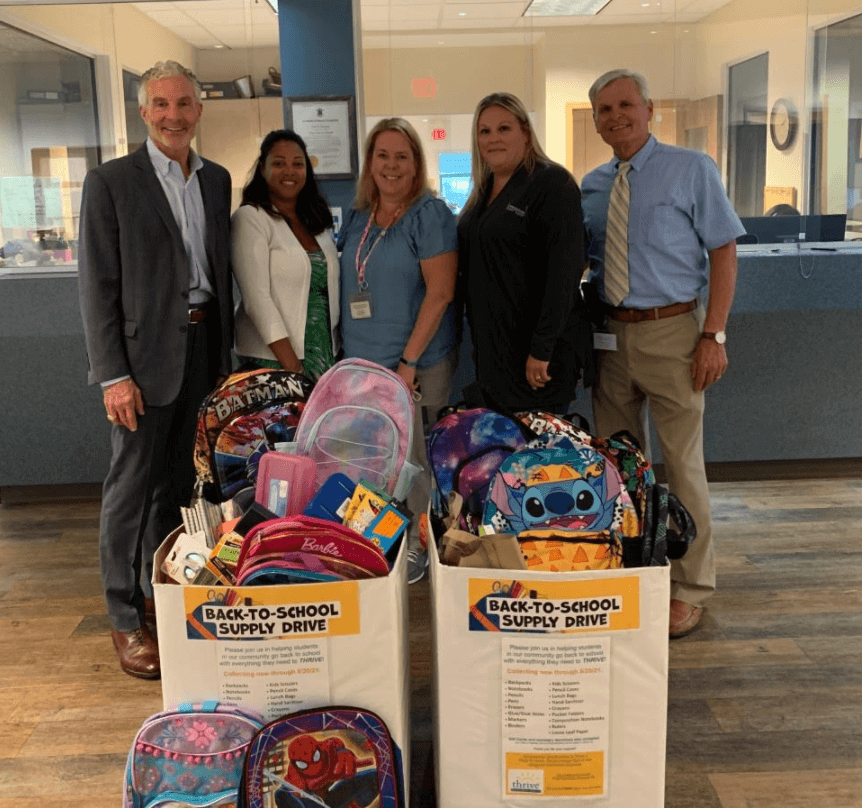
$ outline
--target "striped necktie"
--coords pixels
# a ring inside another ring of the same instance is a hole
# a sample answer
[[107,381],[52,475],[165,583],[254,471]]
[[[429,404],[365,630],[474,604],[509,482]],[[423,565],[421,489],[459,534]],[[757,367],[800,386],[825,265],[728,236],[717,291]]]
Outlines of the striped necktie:
[[607,218],[604,263],[604,288],[606,300],[614,306],[619,306],[629,293],[628,237],[628,221],[630,197],[630,188],[627,176],[632,164],[626,161],[621,161],[611,189]]

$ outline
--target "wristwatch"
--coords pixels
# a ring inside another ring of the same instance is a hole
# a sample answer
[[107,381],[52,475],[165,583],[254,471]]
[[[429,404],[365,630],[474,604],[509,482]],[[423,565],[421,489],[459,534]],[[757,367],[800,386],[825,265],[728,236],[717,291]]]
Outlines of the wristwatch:
[[725,344],[726,340],[726,332],[723,330],[716,332],[702,332],[700,336],[701,339],[709,339],[714,340],[717,344],[721,345]]

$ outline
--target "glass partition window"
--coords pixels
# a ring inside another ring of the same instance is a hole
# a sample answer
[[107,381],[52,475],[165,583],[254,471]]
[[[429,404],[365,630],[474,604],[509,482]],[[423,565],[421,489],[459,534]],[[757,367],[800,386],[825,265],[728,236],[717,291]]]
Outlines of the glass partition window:
[[[360,0],[366,121],[392,115],[432,122],[419,130],[427,155],[437,157],[432,136],[435,118],[470,116],[480,98],[499,89],[517,94],[533,115],[546,153],[572,171],[577,180],[611,158],[611,151],[595,131],[588,95],[589,86],[603,71],[624,66],[646,76],[655,109],[651,131],[661,141],[705,152],[715,161],[737,213],[748,221],[787,217],[780,223],[751,222],[750,240],[780,242],[862,238],[862,3],[858,0],[710,0],[700,3],[666,0],[633,3],[611,0],[596,14],[525,17],[526,0],[489,3],[441,0],[409,5],[401,0]],[[445,151],[469,152],[470,128],[454,129]],[[445,174],[429,158],[430,183],[452,194]]]
[[810,212],[832,216],[846,215],[848,238],[862,239],[862,13],[818,29],[814,38],[813,75],[813,98],[810,114],[810,125],[812,134],[810,200]]
[[127,150],[131,153],[141,147],[147,139],[147,130],[146,125],[141,116],[138,98],[138,93],[140,85],[140,76],[128,70],[122,71]]
[[11,26],[0,24],[0,57],[4,67],[0,74],[0,124],[3,146],[0,150],[0,225],[2,229],[2,254],[0,258],[0,271],[21,271],[74,264],[81,188],[86,171],[100,162],[99,124],[95,88],[93,60]]

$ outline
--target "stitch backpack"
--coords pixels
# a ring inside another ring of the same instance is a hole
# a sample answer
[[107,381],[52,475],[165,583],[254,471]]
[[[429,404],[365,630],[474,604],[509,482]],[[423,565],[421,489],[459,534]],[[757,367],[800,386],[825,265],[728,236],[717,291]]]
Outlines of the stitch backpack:
[[198,492],[213,502],[223,502],[242,488],[254,484],[259,457],[276,442],[291,441],[308,396],[312,388],[312,382],[301,374],[283,370],[262,369],[233,374],[204,400],[199,410],[194,453]]
[[[548,413],[534,412],[520,414],[519,418],[537,435],[565,435],[575,443],[593,448],[616,467],[634,506],[638,518],[636,535],[623,542],[623,565],[627,567],[663,565],[670,559],[681,558],[696,536],[696,527],[690,514],[677,497],[656,481],[654,471],[633,435],[627,432],[620,432],[606,438],[594,436],[585,430]],[[676,523],[676,530],[669,526],[670,517]]]
[[272,721],[260,730],[249,746],[244,765],[237,808],[405,808],[401,753],[381,718],[368,711],[347,706],[304,710]]
[[616,467],[588,445],[575,443],[564,435],[548,435],[537,439],[507,458],[494,476],[483,515],[483,524],[493,526],[494,532],[539,535],[545,532],[564,533],[591,533],[612,529],[623,537],[638,536],[637,515]]
[[123,808],[155,808],[180,805],[191,805],[205,808],[236,803],[246,749],[263,724],[262,716],[213,701],[197,705],[183,704],[175,710],[156,713],[145,721],[139,730],[133,743],[126,764]]
[[432,428],[428,437],[428,456],[437,490],[443,503],[448,502],[450,493],[454,491],[464,499],[458,519],[458,528],[477,534],[490,482],[504,460],[526,444],[524,427],[509,417],[486,408],[474,408],[449,413],[440,419]]
[[420,470],[408,460],[413,437],[414,407],[412,395],[405,382],[395,373],[375,363],[361,359],[346,359],[338,362],[321,376],[310,395],[297,425],[295,453],[309,457],[317,463],[316,491],[334,473],[341,472],[357,483],[363,479],[400,501],[406,496],[413,478]]

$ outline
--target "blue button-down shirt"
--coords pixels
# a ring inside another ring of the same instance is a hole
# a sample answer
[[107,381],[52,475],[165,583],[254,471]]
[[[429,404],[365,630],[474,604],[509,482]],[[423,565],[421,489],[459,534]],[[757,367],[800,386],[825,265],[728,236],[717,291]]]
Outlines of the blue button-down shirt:
[[211,279],[211,270],[205,247],[205,212],[197,172],[203,165],[203,160],[192,150],[190,154],[190,173],[188,179],[184,177],[182,168],[178,162],[169,158],[148,138],[147,149],[159,181],[166,195],[180,231],[189,261],[190,270],[189,287],[189,305],[200,305],[215,296]]
[[[631,192],[629,212],[629,294],[620,305],[633,308],[650,308],[704,297],[708,287],[709,269],[708,252],[734,240],[746,232],[729,201],[716,166],[709,155],[660,143],[651,137],[631,160],[632,168],[628,175]],[[611,188],[619,160],[615,158],[583,177],[581,188],[591,278],[602,278],[607,212]]]

